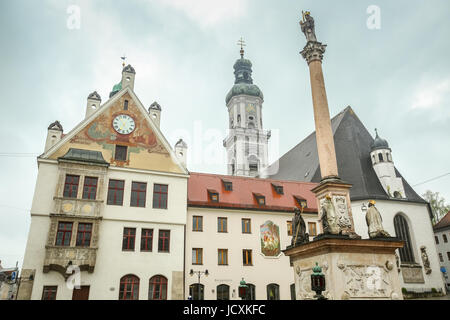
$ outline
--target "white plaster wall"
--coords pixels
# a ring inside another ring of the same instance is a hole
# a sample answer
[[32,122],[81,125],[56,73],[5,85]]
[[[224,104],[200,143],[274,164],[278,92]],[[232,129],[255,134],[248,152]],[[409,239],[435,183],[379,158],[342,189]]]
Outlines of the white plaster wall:
[[[280,300],[291,300],[290,285],[294,283],[294,271],[290,265],[289,258],[282,253],[278,258],[271,258],[265,257],[261,254],[260,233],[260,226],[269,219],[279,226],[281,250],[285,249],[287,245],[290,245],[292,236],[287,235],[287,221],[292,221],[292,214],[285,213],[244,210],[233,210],[200,208],[188,207],[188,219],[186,227],[186,250],[185,291],[186,299],[189,294],[189,285],[199,282],[197,275],[189,276],[189,270],[200,271],[209,270],[209,277],[201,276],[201,282],[204,286],[205,300],[215,300],[217,296],[216,287],[221,284],[226,284],[230,286],[230,300],[239,300],[238,293],[238,287],[242,277],[246,282],[256,285],[256,300],[267,300],[266,286],[271,283],[277,283],[280,287]],[[203,265],[192,265],[192,248],[203,248]],[[217,217],[227,217],[228,233],[217,233]],[[218,249],[228,249],[228,266],[218,265]],[[193,216],[203,216],[203,232],[192,231]],[[243,266],[242,249],[251,249],[253,266]],[[242,234],[241,218],[251,218],[251,234]],[[316,215],[304,214],[305,223],[312,222],[317,222],[317,228],[319,233],[318,219]]]
[[[415,258],[415,262],[419,264],[423,267],[420,248],[422,245],[426,246],[427,253],[429,258],[432,273],[428,275],[424,273],[425,284],[413,283],[404,283],[400,272],[401,286],[411,291],[419,289],[444,288],[444,284],[440,272],[439,262],[431,222],[426,204],[420,204],[400,201],[376,200],[376,206],[382,215],[384,228],[391,236],[395,236],[394,218],[397,213],[403,212],[408,222],[413,252]],[[362,201],[354,201],[351,203],[356,232],[365,239],[368,238],[368,230],[365,218],[365,213],[362,212],[361,207],[362,203],[367,204],[369,199]]]
[[[435,232],[435,236],[437,236],[439,240],[439,244],[436,244],[436,248],[438,253],[441,253],[443,258],[443,262],[442,263],[439,259],[440,266],[445,267],[446,271],[447,271],[445,276],[444,274],[443,276],[445,280],[444,280],[447,284],[448,289],[450,289],[450,259],[447,253],[450,252],[450,229],[449,229],[441,231]],[[444,242],[443,235],[445,234],[447,237],[447,243]]]

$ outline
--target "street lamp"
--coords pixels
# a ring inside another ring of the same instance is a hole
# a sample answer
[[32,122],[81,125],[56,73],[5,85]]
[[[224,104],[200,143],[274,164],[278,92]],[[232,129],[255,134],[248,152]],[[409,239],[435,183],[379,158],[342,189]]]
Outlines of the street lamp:
[[195,274],[199,275],[198,276],[198,300],[200,300],[200,279],[202,274],[203,274],[208,277],[209,273],[207,269],[204,271],[195,271],[192,269],[191,268],[189,275],[192,276]]
[[325,279],[325,275],[322,273],[322,269],[318,264],[316,261],[316,266],[312,268],[313,273],[311,275],[311,290],[317,293],[315,294],[317,295],[313,296],[319,300],[328,300],[322,295],[322,291],[325,291],[326,287]]
[[246,300],[248,287],[243,277],[241,281],[240,280],[239,291],[239,296],[242,300]]

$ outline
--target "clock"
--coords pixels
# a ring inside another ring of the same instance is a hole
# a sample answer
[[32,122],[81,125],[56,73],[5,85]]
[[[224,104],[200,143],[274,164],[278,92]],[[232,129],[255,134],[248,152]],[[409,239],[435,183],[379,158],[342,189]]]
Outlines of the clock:
[[135,127],[135,123],[132,117],[122,114],[117,116],[116,116],[113,121],[113,128],[120,134],[125,134],[123,135],[129,134],[134,131]]

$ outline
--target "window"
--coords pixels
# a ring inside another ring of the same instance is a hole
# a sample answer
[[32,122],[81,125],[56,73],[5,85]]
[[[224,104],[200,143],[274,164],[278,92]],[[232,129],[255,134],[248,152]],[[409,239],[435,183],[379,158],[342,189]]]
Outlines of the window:
[[291,300],[296,300],[295,284],[296,283],[292,284],[291,283],[290,288]]
[[149,282],[149,300],[167,300],[167,280],[168,279],[163,276],[159,275],[151,278]]
[[272,185],[274,189],[277,194],[282,195],[284,194],[284,190],[283,186],[275,184],[272,184]]
[[317,234],[316,223],[314,222],[308,222],[309,235],[312,236],[316,236]]
[[122,180],[109,180],[107,203],[109,205],[118,205],[122,206],[123,204],[124,185],[124,181]]
[[292,230],[292,221],[287,221],[287,232],[288,236],[292,236],[293,231]]
[[202,228],[202,216],[193,216],[193,231],[203,231]]
[[400,256],[401,262],[408,263],[414,263],[415,261],[412,249],[410,237],[408,224],[405,218],[402,215],[398,214],[394,217],[394,226],[397,237],[405,242],[404,247],[399,249]]
[[380,163],[381,162],[383,162],[383,157],[382,153],[379,153],[378,155]]
[[442,253],[439,253],[439,258],[440,262],[444,262],[443,256]]
[[225,284],[222,284],[217,286],[217,300],[229,300],[229,286]]
[[447,252],[447,256],[449,261],[450,261],[450,252]]
[[124,110],[128,110],[128,100],[125,100],[124,103]]
[[64,188],[63,197],[72,198],[77,198],[78,187],[79,181],[80,176],[70,175],[66,175],[65,185]]
[[228,253],[228,249],[218,249],[218,265],[228,265],[228,261],[227,257]]
[[[225,191],[231,191],[233,190],[232,183],[231,181],[223,180],[222,179]],[[233,167],[233,164],[232,165]]]
[[115,152],[114,160],[121,161],[126,161],[127,159],[127,146],[116,145]]
[[71,239],[72,233],[72,229],[73,223],[71,222],[60,222],[59,221],[58,226],[56,241],[56,245],[59,246],[70,246]]
[[96,195],[98,179],[97,177],[85,177],[84,181],[83,194],[83,199],[90,199],[94,200],[96,199]]
[[169,252],[170,248],[170,230],[159,230],[158,250],[160,252]]
[[119,300],[138,300],[139,298],[139,279],[137,276],[131,275],[127,275],[123,277],[122,277],[120,281]]
[[135,246],[135,241],[136,229],[134,228],[124,228],[122,250],[134,250]]
[[252,266],[252,250],[244,249],[243,252],[243,265],[246,266]]
[[251,163],[250,165],[249,163],[249,168],[250,172],[257,172],[258,170],[258,164]]
[[435,243],[438,244],[439,244],[439,240],[438,236],[435,236]]
[[204,300],[204,286],[205,285],[196,283],[189,286],[189,294],[192,298],[192,300]]
[[448,242],[446,234],[443,234],[443,238],[445,244],[446,243]]
[[219,196],[218,192],[217,192],[213,190],[208,190],[208,193],[210,201],[215,202],[219,202]]
[[90,245],[92,230],[92,223],[80,223],[79,222],[78,227],[76,242],[76,246],[87,247],[91,246]]
[[256,200],[259,205],[265,205],[265,196],[261,194],[257,193],[254,193],[254,196]]
[[267,285],[267,300],[280,300],[279,295],[279,285],[277,284],[272,284],[274,283]]
[[145,183],[136,182],[132,182],[131,199],[130,206],[135,207],[145,207],[146,195],[146,188],[147,184]]
[[168,185],[156,184],[154,185],[153,202],[153,208],[167,209],[168,195]]
[[294,196],[294,197],[296,201],[300,207],[301,208],[306,208],[307,206],[307,200],[299,196]]
[[44,286],[43,289],[42,300],[56,300],[57,288],[57,286]]
[[203,250],[200,248],[193,248],[192,251],[192,264],[197,264],[201,265],[202,263],[202,254]]
[[153,230],[154,229],[142,229],[141,234],[141,251],[152,251]]
[[223,218],[219,217],[218,220],[218,232],[227,232],[227,218]]
[[242,233],[251,233],[251,220],[249,219],[242,219]]

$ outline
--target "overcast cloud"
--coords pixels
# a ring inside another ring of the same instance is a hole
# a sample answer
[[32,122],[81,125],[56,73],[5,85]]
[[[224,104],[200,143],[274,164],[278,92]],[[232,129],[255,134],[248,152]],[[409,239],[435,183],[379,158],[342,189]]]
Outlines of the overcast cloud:
[[[242,36],[247,43],[245,56],[253,62],[253,78],[264,94],[263,120],[265,129],[272,129],[279,138],[279,145],[274,146],[282,155],[315,130],[307,65],[298,53],[306,42],[298,24],[302,10],[310,10],[316,22],[317,38],[328,45],[323,64],[327,93],[332,117],[350,104],[371,134],[377,127],[381,136],[389,141],[396,167],[412,186],[450,171],[450,67],[449,58],[450,4],[449,0],[421,1],[359,1],[226,0],[141,0],[111,1],[51,0],[43,1],[0,1],[1,71],[0,84],[2,120],[0,128],[0,222],[0,256],[3,266],[12,266],[17,261],[22,262],[30,221],[30,210],[37,174],[36,156],[43,152],[48,124],[59,119],[66,134],[84,118],[87,94],[96,90],[105,102],[113,85],[121,81],[121,55],[126,54],[128,62],[136,69],[135,91],[146,107],[156,100],[162,107],[161,129],[173,146],[180,134],[188,142],[190,156],[187,167],[192,171],[226,173],[225,163],[208,163],[208,154],[221,151],[228,123],[225,98],[234,81],[232,65],[239,56],[237,40]],[[428,189],[441,192],[450,204],[450,175],[414,188],[420,195]],[[367,7],[377,5],[381,11],[381,29],[367,29]],[[80,8],[80,29],[68,29],[68,9],[72,4]],[[195,131],[202,129],[202,145],[195,144]]]

